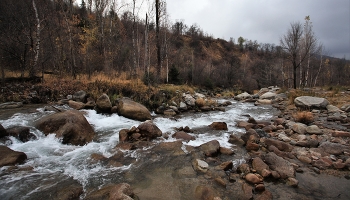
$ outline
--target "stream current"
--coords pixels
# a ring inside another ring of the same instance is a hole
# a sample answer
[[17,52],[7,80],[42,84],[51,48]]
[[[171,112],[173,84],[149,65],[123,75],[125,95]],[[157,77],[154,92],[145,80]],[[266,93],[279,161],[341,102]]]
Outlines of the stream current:
[[[33,122],[44,116],[52,114],[54,112],[44,111],[44,108],[38,108],[36,112],[28,113],[25,112],[17,113],[6,119],[0,119],[0,123],[5,129],[16,126],[23,126],[30,127],[31,133],[35,134],[38,139],[29,141],[24,143],[13,137],[5,143],[0,143],[0,145],[5,145],[14,150],[26,153],[28,158],[24,164],[17,166],[23,170],[11,171],[10,173],[7,166],[0,168],[0,195],[1,199],[35,199],[44,193],[62,185],[68,186],[74,183],[83,186],[84,192],[101,187],[109,183],[118,183],[127,180],[124,175],[132,169],[142,165],[142,160],[148,160],[144,156],[149,156],[151,147],[147,148],[127,151],[123,151],[124,155],[139,162],[134,162],[121,166],[116,166],[104,165],[98,162],[92,162],[91,154],[100,154],[107,158],[112,157],[116,152],[115,147],[118,143],[119,139],[119,131],[122,129],[129,129],[133,126],[138,126],[141,122],[125,118],[116,114],[108,115],[98,114],[93,110],[83,110],[85,116],[87,120],[93,127],[97,135],[93,141],[83,146],[77,146],[62,144],[59,138],[52,134],[46,136],[33,126]],[[268,105],[264,106],[255,106],[251,103],[243,103],[231,100],[232,105],[227,106],[225,112],[219,111],[177,114],[176,118],[171,118],[153,114],[153,121],[160,129],[164,133],[170,134],[169,138],[157,140],[158,143],[163,142],[172,142],[176,140],[170,136],[176,132],[175,128],[187,126],[194,130],[200,130],[191,133],[196,139],[188,142],[182,141],[183,145],[189,145],[195,147],[212,140],[218,140],[221,147],[234,148],[234,145],[228,143],[229,135],[243,133],[244,130],[236,127],[236,121],[243,120],[247,120],[247,115],[249,115],[257,120],[268,120],[276,114],[277,110]],[[213,122],[226,122],[228,127],[228,131],[211,131],[205,128]],[[236,166],[244,161],[245,155],[236,154],[232,161]]]

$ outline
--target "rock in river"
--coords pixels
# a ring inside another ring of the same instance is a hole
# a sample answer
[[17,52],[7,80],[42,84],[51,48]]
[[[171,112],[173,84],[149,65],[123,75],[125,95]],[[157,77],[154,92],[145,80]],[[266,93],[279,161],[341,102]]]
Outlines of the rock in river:
[[141,104],[131,100],[132,99],[127,98],[123,98],[118,101],[118,105],[117,112],[118,114],[127,118],[128,118],[140,121],[150,120],[151,119],[151,115],[149,111],[146,107]]
[[27,155],[25,153],[21,152],[15,151],[5,146],[0,146],[0,167],[4,166],[13,165],[20,163],[22,163],[27,159]]
[[89,142],[91,142],[95,135],[94,131],[92,127],[81,112],[74,110],[70,110],[58,113],[43,117],[35,122],[35,127],[40,130],[46,135],[51,133],[55,133],[57,137],[63,137],[62,143],[64,144],[83,145]]

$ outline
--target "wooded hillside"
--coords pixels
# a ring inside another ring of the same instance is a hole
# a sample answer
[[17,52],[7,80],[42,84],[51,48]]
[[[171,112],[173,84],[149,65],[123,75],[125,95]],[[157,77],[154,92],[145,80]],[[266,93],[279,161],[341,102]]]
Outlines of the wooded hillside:
[[[326,52],[322,46],[306,48],[308,34],[301,34],[295,57],[299,61],[299,65],[293,65],[290,53],[285,45],[264,44],[242,37],[228,41],[205,34],[197,24],[187,25],[182,21],[170,22],[166,12],[166,1],[156,1],[152,3],[155,9],[150,9],[144,18],[140,20],[135,11],[135,4],[123,5],[111,0],[94,0],[82,1],[82,5],[76,6],[73,0],[2,0],[0,8],[0,61],[2,81],[7,77],[8,72],[15,72],[22,77],[41,76],[45,73],[55,74],[59,77],[68,76],[78,79],[81,74],[92,76],[97,73],[104,73],[114,78],[141,79],[146,84],[168,83],[179,84],[189,84],[203,86],[210,88],[217,87],[232,87],[251,90],[272,85],[277,85],[283,87],[293,87],[293,79],[299,87],[311,87],[321,85],[350,85],[350,62],[344,59],[338,59],[325,56]],[[118,12],[122,6],[130,6],[130,11]],[[311,20],[306,18],[303,31],[308,32],[305,27]],[[296,75],[292,72],[296,66]],[[158,15],[154,14],[157,9]],[[158,16],[159,20],[154,19]]]

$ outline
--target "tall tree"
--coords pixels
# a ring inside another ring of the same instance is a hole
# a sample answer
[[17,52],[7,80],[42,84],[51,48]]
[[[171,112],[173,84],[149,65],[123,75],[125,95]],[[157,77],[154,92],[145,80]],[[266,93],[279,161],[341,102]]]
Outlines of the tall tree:
[[161,48],[160,43],[161,45],[160,36],[160,26],[159,28],[160,22],[160,1],[158,0],[155,1],[156,11],[156,39],[157,57],[157,77],[160,78],[161,78]]
[[305,42],[304,50],[302,51],[301,45],[302,45],[301,41],[303,34],[303,30],[302,26],[300,22],[293,22],[295,23],[291,23],[291,25],[290,29],[288,29],[287,33],[281,38],[280,43],[283,49],[285,50],[288,55],[287,59],[289,60],[292,65],[293,69],[293,88],[297,89],[297,70],[305,59],[309,53],[310,49],[313,44],[312,42]]

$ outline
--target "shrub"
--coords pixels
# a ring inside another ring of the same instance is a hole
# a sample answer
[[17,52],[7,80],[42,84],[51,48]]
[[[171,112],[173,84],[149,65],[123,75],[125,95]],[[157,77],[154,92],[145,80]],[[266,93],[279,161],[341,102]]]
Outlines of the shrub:
[[304,123],[304,124],[308,124],[314,121],[314,117],[312,113],[307,111],[300,111],[294,114],[293,115],[294,120],[297,122]]
[[198,98],[198,100],[197,98],[195,102],[196,106],[201,107],[205,106],[206,102],[203,98]]

